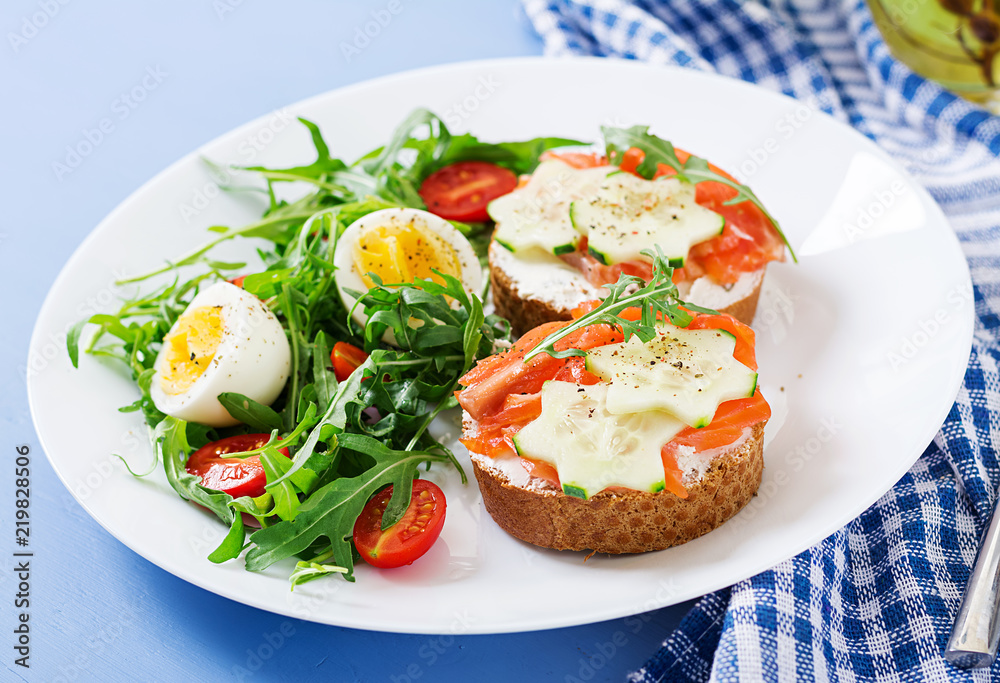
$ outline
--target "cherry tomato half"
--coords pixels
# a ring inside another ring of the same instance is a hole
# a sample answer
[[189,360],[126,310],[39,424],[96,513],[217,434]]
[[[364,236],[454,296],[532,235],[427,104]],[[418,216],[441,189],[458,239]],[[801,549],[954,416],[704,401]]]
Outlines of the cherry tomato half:
[[443,491],[436,485],[426,480],[418,479],[413,482],[411,501],[401,520],[383,532],[381,528],[383,514],[392,495],[392,486],[387,487],[369,500],[355,524],[353,532],[354,542],[362,558],[371,565],[382,568],[392,568],[410,564],[427,552],[439,536],[445,520],[446,502]]
[[[201,478],[201,484],[205,487],[227,493],[236,498],[243,496],[256,497],[265,494],[266,475],[257,455],[244,458],[221,458],[223,454],[247,451],[262,447],[270,437],[268,433],[232,436],[210,443],[194,452],[189,458],[185,467],[186,471]],[[288,448],[278,449],[285,457],[289,457]]]
[[331,353],[331,358],[336,378],[338,382],[343,382],[352,374],[354,370],[365,362],[368,358],[368,354],[361,349],[347,342],[337,342],[334,347]]
[[479,161],[466,161],[449,165],[433,173],[423,181],[419,193],[430,212],[449,220],[476,222],[488,220],[487,205],[491,201],[514,190],[518,182],[517,176],[510,170],[490,163]]
[[246,279],[247,275],[243,275],[227,280],[232,284],[238,287],[243,288],[245,277]]

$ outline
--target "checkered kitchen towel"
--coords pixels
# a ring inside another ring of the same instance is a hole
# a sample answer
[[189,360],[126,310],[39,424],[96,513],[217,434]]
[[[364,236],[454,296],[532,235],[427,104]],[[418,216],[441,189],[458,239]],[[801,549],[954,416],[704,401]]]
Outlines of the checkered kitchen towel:
[[811,101],[876,141],[923,183],[947,214],[961,240],[973,275],[977,319],[971,360],[962,389],[941,432],[906,476],[867,512],[817,546],[757,576],[701,599],[653,658],[629,678],[636,681],[711,680],[851,681],[1000,680],[1000,663],[989,670],[961,671],[941,657],[1000,478],[997,450],[1000,439],[1000,165],[1000,120],[917,76],[891,57],[863,0],[672,0],[627,2],[623,0],[524,0],[525,12],[544,39],[548,55],[587,54],[629,58],[716,71]]

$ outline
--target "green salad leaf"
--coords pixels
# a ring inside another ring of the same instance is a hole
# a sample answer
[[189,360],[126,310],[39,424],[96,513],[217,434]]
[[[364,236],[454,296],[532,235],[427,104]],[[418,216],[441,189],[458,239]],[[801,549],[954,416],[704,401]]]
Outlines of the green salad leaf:
[[254,429],[265,431],[280,429],[282,425],[281,416],[268,406],[263,405],[244,395],[233,392],[226,392],[219,394],[218,399],[232,417]]
[[241,514],[235,514],[229,531],[218,548],[208,555],[209,561],[218,564],[239,556],[243,549],[245,538],[245,526]]

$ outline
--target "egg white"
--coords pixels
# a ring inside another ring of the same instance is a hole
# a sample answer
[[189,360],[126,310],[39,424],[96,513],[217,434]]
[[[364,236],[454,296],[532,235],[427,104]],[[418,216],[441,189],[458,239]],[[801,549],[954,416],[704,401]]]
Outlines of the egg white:
[[[357,299],[347,291],[367,292],[368,288],[354,263],[353,251],[362,230],[380,225],[407,225],[413,223],[434,233],[448,243],[455,252],[460,266],[460,279],[465,290],[471,294],[480,295],[482,288],[483,271],[475,252],[467,238],[446,220],[424,210],[405,208],[391,208],[373,212],[364,216],[348,226],[338,240],[334,257],[334,263],[337,269],[336,280],[339,295],[349,311],[354,307]],[[363,328],[368,319],[361,306],[353,309],[352,318]],[[391,344],[393,339],[387,339]]]
[[197,294],[184,313],[200,307],[221,307],[222,337],[211,364],[185,393],[169,394],[163,390],[160,379],[166,362],[166,355],[162,349],[155,362],[150,391],[154,403],[159,410],[173,417],[214,427],[230,426],[238,423],[218,400],[218,394],[226,392],[237,392],[267,406],[277,398],[290,374],[291,356],[289,344],[282,326],[271,311],[255,296],[228,282],[219,282]]

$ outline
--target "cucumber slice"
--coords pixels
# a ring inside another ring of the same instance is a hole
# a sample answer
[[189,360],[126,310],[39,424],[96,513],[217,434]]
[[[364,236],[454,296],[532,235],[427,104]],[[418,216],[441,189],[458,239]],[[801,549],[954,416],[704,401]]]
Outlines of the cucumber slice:
[[621,414],[653,410],[664,410],[691,427],[703,427],[710,424],[719,405],[724,401],[752,396],[756,388],[757,374],[732,357],[737,339],[726,330],[708,329],[689,330],[668,325],[660,325],[654,338],[645,344],[635,335],[626,342],[596,348],[587,352],[586,369],[608,382],[607,399],[610,413]]
[[489,215],[498,225],[493,239],[514,253],[524,250],[540,249],[556,255],[575,251],[581,237],[569,217],[569,206],[573,200],[593,194],[613,167],[603,167],[588,169],[575,169],[557,159],[541,163],[536,169],[527,185],[492,201],[488,206]]
[[648,258],[639,252],[657,244],[674,267],[681,267],[691,247],[721,233],[725,223],[723,216],[695,203],[695,185],[673,178],[663,178],[651,181],[622,173],[607,176],[595,195],[571,202],[570,215],[575,227],[588,235],[589,253],[605,265]]
[[586,386],[570,382],[551,381],[544,383],[541,394],[542,411],[539,417],[519,431],[514,440],[519,453],[527,457],[548,462],[556,467],[565,494],[585,499],[612,485],[653,492],[661,490],[665,487],[661,448],[684,427],[683,423],[665,412],[654,410],[622,415],[611,413],[608,409],[608,386],[601,384]]

